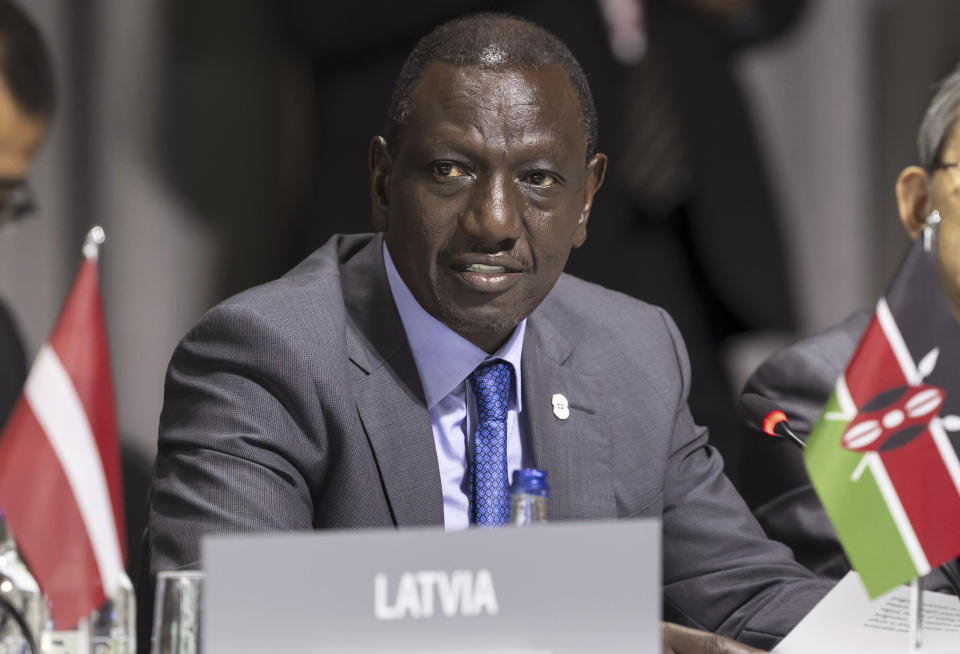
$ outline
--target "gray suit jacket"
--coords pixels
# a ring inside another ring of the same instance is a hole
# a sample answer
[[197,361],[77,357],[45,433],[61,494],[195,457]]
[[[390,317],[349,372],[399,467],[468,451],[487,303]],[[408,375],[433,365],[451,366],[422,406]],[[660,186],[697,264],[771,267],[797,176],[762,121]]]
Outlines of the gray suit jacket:
[[[198,563],[201,534],[243,531],[443,525],[441,484],[429,417],[415,365],[384,273],[379,236],[336,236],[282,279],[246,292],[212,309],[177,347],[168,370],[150,515],[152,571]],[[522,358],[523,404],[527,418],[526,450],[551,479],[550,521],[655,516],[663,519],[664,617],[769,647],[811,608],[829,587],[793,561],[788,549],[767,539],[722,472],[722,460],[707,444],[707,432],[694,424],[686,405],[690,374],[684,347],[673,323],[662,310],[565,275],[529,319]],[[570,400],[570,419],[554,418],[549,398],[558,391]]]

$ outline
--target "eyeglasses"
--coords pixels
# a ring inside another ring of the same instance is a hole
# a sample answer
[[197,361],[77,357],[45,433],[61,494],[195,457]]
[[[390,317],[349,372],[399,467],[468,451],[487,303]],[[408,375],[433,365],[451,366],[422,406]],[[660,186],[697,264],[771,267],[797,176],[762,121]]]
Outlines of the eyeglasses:
[[0,226],[8,225],[23,221],[35,213],[36,209],[36,204],[33,192],[27,180],[0,180]]
[[932,171],[956,167],[960,167],[960,162],[953,162],[943,163],[943,162],[933,166],[931,170]]

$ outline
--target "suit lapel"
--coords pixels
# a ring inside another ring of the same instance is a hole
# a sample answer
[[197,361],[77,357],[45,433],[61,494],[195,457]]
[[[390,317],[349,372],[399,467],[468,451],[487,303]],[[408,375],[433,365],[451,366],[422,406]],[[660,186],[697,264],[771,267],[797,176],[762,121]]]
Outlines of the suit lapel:
[[[413,357],[388,285],[382,259],[382,239],[377,236],[341,266],[341,282],[350,323],[347,330],[348,355],[356,367],[353,372],[353,389],[358,413],[371,446],[394,519],[398,527],[443,525],[442,491],[431,422]],[[524,409],[527,431],[525,445],[532,457],[533,465],[547,471],[551,490],[548,511],[549,520],[616,518],[609,431],[603,421],[598,392],[602,378],[577,370],[571,363],[574,347],[557,326],[563,319],[550,316],[548,299],[529,319],[525,337],[522,364]],[[551,399],[558,392],[570,401],[569,419],[561,420],[554,415]]]
[[[548,504],[548,520],[558,520],[616,518],[609,435],[602,418],[597,393],[601,380],[597,377],[581,372],[568,365],[573,351],[572,344],[547,316],[542,306],[531,317],[528,323],[523,352],[523,393],[524,411],[527,415],[528,443],[532,450],[534,466],[546,471],[551,494]],[[551,398],[556,393],[564,394],[570,405],[569,417],[563,421],[554,414]]]
[[348,355],[357,368],[353,371],[353,389],[359,415],[373,451],[395,523],[400,527],[443,525],[442,491],[431,423],[415,363],[387,282],[381,254],[382,239],[378,236],[341,267],[342,287],[350,323],[347,332]]

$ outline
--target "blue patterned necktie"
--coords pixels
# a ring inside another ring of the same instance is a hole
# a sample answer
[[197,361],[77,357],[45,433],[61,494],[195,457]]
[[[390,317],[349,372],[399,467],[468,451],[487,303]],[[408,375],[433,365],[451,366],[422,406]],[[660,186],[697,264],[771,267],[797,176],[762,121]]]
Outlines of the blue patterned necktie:
[[509,520],[510,505],[506,450],[508,401],[512,383],[512,366],[500,359],[479,365],[469,377],[477,404],[477,426],[474,434],[473,455],[469,469],[472,494],[470,505],[470,522],[482,526],[492,526],[506,524]]

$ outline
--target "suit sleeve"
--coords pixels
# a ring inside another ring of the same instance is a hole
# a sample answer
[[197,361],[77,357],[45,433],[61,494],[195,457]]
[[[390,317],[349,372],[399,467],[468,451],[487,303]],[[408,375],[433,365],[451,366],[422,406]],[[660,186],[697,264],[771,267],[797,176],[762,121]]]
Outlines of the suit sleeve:
[[209,313],[183,340],[174,353],[167,373],[164,405],[160,421],[157,461],[149,508],[150,572],[179,567],[199,567],[201,537],[205,534],[312,528],[312,501],[303,467],[312,465],[310,442],[304,435],[303,420],[291,407],[296,406],[288,379],[297,378],[296,346],[282,338],[277,327],[248,310],[222,305]]
[[2,427],[11,412],[20,393],[26,378],[26,360],[23,345],[13,319],[4,305],[0,302],[0,427]]
[[[785,440],[772,439],[749,427],[745,427],[740,479],[744,497],[767,534],[791,548],[799,561],[821,577],[840,579],[850,568],[833,528],[810,482],[803,463],[801,451]],[[785,412],[795,433],[805,441],[820,414],[870,318],[869,314],[862,312],[854,315],[841,325],[779,351],[766,360],[748,380],[743,392],[755,393],[771,399]]]
[[796,562],[786,547],[767,538],[745,504],[724,474],[721,457],[708,443],[707,430],[695,424],[686,403],[690,377],[689,361],[677,329],[668,316],[662,315],[672,340],[681,381],[664,484],[663,532],[664,536],[664,618],[731,637],[756,647],[771,648],[823,597],[832,584],[820,580]]

